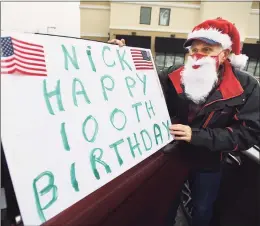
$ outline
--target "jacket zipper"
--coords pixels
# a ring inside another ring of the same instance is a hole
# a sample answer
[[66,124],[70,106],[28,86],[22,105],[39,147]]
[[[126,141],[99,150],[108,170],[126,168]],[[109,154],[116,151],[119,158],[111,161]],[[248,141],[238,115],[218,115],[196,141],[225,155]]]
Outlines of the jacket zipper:
[[206,128],[207,127],[215,112],[214,110],[213,113],[212,111],[203,125],[203,128]]

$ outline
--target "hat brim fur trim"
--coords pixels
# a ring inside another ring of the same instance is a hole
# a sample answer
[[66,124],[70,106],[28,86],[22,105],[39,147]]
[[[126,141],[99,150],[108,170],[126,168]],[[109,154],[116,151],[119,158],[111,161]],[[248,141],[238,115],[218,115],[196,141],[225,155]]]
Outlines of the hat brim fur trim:
[[248,58],[249,57],[244,54],[236,55],[233,53],[231,55],[230,53],[229,59],[232,66],[241,70],[245,68],[247,64]]
[[212,40],[221,44],[224,49],[230,49],[232,45],[232,42],[228,34],[223,34],[223,33],[217,29],[213,28],[208,28],[210,29],[203,29],[195,30],[189,34],[187,40],[191,39],[202,38],[200,37],[206,38]]

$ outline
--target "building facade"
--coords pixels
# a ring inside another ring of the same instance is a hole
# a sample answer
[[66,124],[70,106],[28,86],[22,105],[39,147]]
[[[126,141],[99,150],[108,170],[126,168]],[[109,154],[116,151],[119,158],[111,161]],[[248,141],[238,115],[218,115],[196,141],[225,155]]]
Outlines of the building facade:
[[188,2],[182,1],[172,2],[159,1],[155,2],[153,1],[145,2],[136,2],[132,1],[126,2],[115,2],[111,1],[105,2],[80,2],[80,9],[81,37],[87,39],[107,42],[108,39],[117,38],[119,39],[124,38],[129,46],[141,47],[151,49],[157,65],[160,69],[167,67],[173,64],[182,64],[184,61],[185,51],[182,46],[188,34],[194,26],[206,19],[221,17],[232,21],[238,28],[240,32],[243,45],[243,50],[250,58],[247,68],[254,75],[259,76],[260,60],[259,27],[259,2],[234,2],[228,1],[222,2],[204,1]]

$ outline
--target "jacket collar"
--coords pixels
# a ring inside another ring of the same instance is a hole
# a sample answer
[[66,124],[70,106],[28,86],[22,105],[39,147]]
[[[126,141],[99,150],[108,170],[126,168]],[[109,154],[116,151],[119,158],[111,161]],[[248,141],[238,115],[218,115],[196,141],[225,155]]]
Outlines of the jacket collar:
[[[222,96],[223,97],[218,100],[225,100],[233,98],[241,95],[244,91],[244,90],[236,76],[235,76],[230,63],[227,59],[223,65],[223,69],[222,80],[217,90],[219,90]],[[181,80],[181,74],[184,69],[184,67],[182,67],[177,70],[169,74],[169,77],[178,94],[182,94],[183,90]]]

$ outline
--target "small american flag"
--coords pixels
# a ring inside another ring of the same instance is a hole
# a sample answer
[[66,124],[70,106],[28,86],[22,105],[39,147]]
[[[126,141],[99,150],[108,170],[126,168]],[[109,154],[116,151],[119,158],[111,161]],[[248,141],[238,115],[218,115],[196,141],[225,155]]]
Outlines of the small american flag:
[[12,37],[1,37],[1,74],[19,74],[26,75],[43,76],[47,76],[47,72],[46,67],[44,51],[43,46],[23,41],[16,39]]
[[131,54],[137,71],[138,70],[151,70],[153,69],[153,65],[151,57],[148,51],[135,49],[131,49]]

